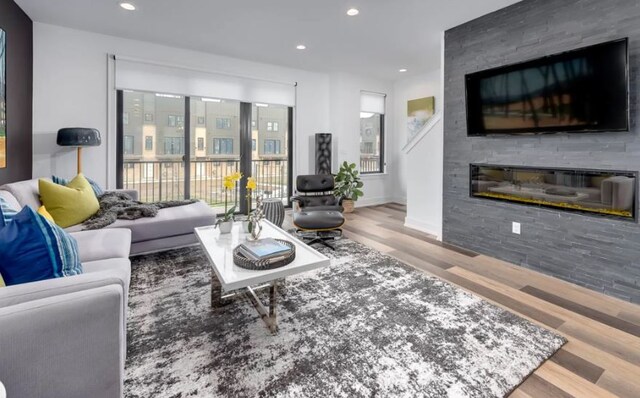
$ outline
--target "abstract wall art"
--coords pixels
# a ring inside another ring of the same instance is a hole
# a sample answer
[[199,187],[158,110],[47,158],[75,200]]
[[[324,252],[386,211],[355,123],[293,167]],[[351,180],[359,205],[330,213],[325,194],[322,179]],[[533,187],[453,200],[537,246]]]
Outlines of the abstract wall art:
[[407,122],[408,134],[407,141],[411,141],[413,137],[417,135],[422,129],[430,118],[435,114],[435,97],[431,96],[407,101]]

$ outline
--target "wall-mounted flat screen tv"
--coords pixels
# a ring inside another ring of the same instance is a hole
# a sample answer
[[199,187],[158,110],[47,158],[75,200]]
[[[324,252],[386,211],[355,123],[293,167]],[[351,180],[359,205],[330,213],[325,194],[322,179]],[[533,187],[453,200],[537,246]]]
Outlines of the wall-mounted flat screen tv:
[[567,132],[571,133],[629,131],[628,40],[625,38],[521,63],[473,73],[466,76],[467,132],[468,136],[482,136],[494,134],[526,134]]

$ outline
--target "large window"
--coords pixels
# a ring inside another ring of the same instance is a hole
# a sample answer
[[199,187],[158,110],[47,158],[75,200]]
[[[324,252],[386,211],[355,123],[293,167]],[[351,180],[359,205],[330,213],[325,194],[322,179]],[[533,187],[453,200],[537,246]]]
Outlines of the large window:
[[223,154],[233,154],[233,139],[227,138],[214,138],[213,142],[214,154],[218,155]]
[[[120,119],[118,123],[118,186],[138,190],[143,202],[189,198],[204,200],[221,213],[224,209],[225,196],[241,212],[247,211],[245,180],[232,192],[226,192],[223,185],[225,176],[240,171],[246,176],[253,176],[257,182],[257,188],[253,193],[252,207],[258,194],[266,198],[279,198],[288,206],[291,193],[291,177],[289,144],[294,110],[287,106],[262,103],[260,107],[250,103],[223,99],[182,96],[120,89],[117,94],[117,103]],[[266,130],[270,121],[270,131]]]
[[364,174],[379,173],[384,173],[384,123],[385,101],[385,95],[376,93],[362,92],[361,97],[360,126],[360,172]]

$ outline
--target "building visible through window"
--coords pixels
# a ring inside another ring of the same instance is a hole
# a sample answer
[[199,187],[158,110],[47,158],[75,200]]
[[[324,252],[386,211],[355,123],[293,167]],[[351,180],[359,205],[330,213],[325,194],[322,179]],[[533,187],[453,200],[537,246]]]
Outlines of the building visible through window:
[[197,140],[197,150],[202,151],[204,150],[204,138],[202,137],[198,137]]
[[153,137],[151,136],[145,136],[145,150],[150,151],[154,150],[153,149]]

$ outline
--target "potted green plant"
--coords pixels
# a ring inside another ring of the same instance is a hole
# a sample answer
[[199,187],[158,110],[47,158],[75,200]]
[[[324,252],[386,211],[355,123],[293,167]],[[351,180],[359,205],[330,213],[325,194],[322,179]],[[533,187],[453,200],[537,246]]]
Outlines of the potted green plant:
[[241,173],[236,173],[224,177],[223,182],[223,186],[225,194],[225,212],[222,219],[217,220],[215,226],[220,228],[222,234],[230,233],[232,229],[236,207],[235,205],[228,209],[228,193],[235,189],[237,180],[238,182],[242,177]]
[[349,213],[353,212],[354,206],[354,202],[363,196],[362,187],[363,189],[364,184],[360,178],[359,172],[356,168],[356,164],[354,163],[349,164],[346,160],[341,166],[339,171],[335,178],[335,185],[334,194],[338,197],[342,197],[342,204],[345,213]]

